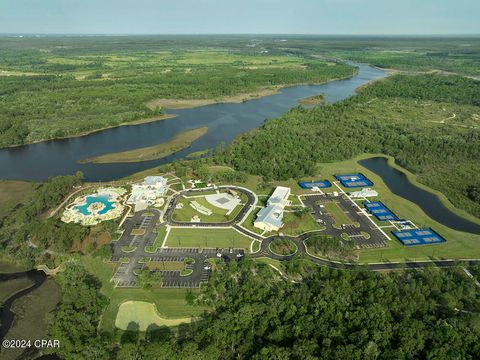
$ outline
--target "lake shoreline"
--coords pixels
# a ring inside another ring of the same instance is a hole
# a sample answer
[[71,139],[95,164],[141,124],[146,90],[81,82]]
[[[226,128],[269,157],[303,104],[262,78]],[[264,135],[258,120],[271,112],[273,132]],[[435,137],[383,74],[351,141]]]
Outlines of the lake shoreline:
[[161,159],[182,150],[189,148],[193,141],[206,134],[209,127],[201,127],[185,131],[178,134],[173,138],[166,142],[147,147],[137,148],[130,150],[105,154],[94,157],[82,159],[77,162],[83,164],[94,163],[92,164],[113,163],[128,163],[148,161]]
[[133,126],[140,125],[171,119],[178,116],[174,114],[163,114],[158,117],[141,119],[123,123],[116,125],[109,126],[87,131],[74,135],[70,135],[59,137],[55,137],[47,139],[43,139],[25,143],[24,144],[14,145],[4,147],[0,147],[0,150],[12,149],[19,148],[30,145],[39,143],[60,140],[66,140],[70,139],[83,137],[99,132],[106,130],[128,126]]
[[[157,104],[152,102],[159,101],[163,101],[171,106],[163,107],[167,110],[186,109],[190,109],[209,105],[218,104],[240,103],[265,97],[277,94],[284,88],[307,85],[323,85],[334,81],[350,79],[358,74],[358,69],[354,74],[343,77],[330,79],[319,83],[301,83],[278,85],[273,86],[273,88],[265,88],[257,91],[229,96],[218,99],[154,99],[145,104],[151,110],[156,108]],[[163,114],[158,117],[135,120],[116,125],[103,127],[76,134],[32,141],[22,144],[0,147],[0,150],[18,148],[38,143],[81,137],[87,136],[102,131],[125,126],[135,126],[174,118],[178,115],[169,113]]]
[[354,73],[348,76],[330,79],[319,83],[301,83],[289,84],[275,85],[269,88],[263,88],[257,91],[228,96],[223,97],[219,99],[155,99],[147,102],[146,106],[154,110],[157,106],[165,108],[166,110],[187,109],[191,109],[203,106],[217,104],[226,104],[230,103],[233,104],[262,98],[268,96],[274,95],[279,93],[281,89],[292,87],[310,85],[314,86],[317,85],[323,85],[335,81],[350,79],[358,74],[358,68]]

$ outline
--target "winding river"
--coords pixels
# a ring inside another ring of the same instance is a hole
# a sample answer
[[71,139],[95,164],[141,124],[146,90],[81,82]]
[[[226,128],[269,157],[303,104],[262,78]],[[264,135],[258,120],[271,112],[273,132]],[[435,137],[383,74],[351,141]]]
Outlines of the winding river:
[[[297,105],[300,99],[323,93],[327,100],[332,103],[354,95],[356,87],[386,75],[383,71],[363,64],[353,64],[359,67],[358,74],[348,79],[332,81],[321,85],[304,85],[288,87],[273,95],[240,103],[229,103],[208,105],[189,109],[166,110],[166,113],[179,115],[175,118],[140,125],[126,126],[108,129],[85,136],[49,141],[13,148],[0,150],[0,178],[44,181],[51,176],[70,174],[80,171],[84,173],[87,181],[107,181],[117,179],[160,164],[170,162],[174,159],[183,158],[190,153],[211,148],[222,142],[229,144],[238,134],[262,125],[266,119],[278,117]],[[92,164],[79,164],[78,160],[103,154],[150,146],[168,141],[180,132],[206,125],[209,129],[206,134],[195,141],[190,148],[185,149],[163,159],[136,163]]]

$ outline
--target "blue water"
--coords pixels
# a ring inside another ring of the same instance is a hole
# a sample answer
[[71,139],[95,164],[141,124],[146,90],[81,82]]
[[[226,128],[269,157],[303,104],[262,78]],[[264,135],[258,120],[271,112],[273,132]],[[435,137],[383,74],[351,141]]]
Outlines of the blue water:
[[[298,99],[325,93],[326,100],[331,103],[347,98],[355,94],[355,89],[369,81],[385,76],[384,71],[361,64],[356,64],[359,69],[358,74],[348,79],[334,81],[320,85],[304,85],[288,87],[273,95],[240,103],[213,104],[189,109],[167,109],[166,114],[176,114],[176,118],[138,125],[117,127],[79,137],[49,141],[7,149],[0,149],[0,178],[44,181],[51,176],[73,174],[77,171],[83,171],[86,181],[108,181],[121,178],[137,172],[179,159],[185,158],[189,153],[210,149],[221,143],[229,144],[240,134],[263,125],[266,119],[276,118],[298,105]],[[191,147],[161,159],[142,162],[102,164],[83,164],[77,162],[82,159],[114,152],[125,151],[167,142],[183,131],[204,126],[208,127],[208,133],[193,142]]]
[[104,204],[105,206],[102,210],[98,212],[99,215],[103,215],[114,208],[113,204],[115,203],[109,200],[107,195],[92,195],[86,197],[86,203],[82,205],[79,205],[75,206],[75,210],[76,209],[81,213],[86,216],[87,216],[92,214],[88,209],[91,204],[100,202]]

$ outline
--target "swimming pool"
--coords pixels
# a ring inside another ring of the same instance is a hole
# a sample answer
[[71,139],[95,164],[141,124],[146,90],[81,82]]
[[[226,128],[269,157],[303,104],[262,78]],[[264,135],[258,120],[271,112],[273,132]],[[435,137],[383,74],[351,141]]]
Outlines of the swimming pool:
[[108,195],[89,195],[91,196],[86,196],[85,200],[85,204],[75,206],[75,209],[79,211],[82,214],[86,216],[92,215],[92,213],[89,209],[90,206],[95,203],[100,203],[104,205],[104,208],[98,211],[98,215],[102,215],[107,213],[111,210],[115,208],[114,206],[114,202],[110,201]]

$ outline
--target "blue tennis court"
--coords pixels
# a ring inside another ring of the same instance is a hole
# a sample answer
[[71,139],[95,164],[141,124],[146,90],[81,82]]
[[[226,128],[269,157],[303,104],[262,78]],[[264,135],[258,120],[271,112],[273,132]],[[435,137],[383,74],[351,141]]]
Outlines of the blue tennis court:
[[399,220],[397,216],[388,208],[381,202],[365,202],[364,205],[365,208],[380,221],[386,221],[390,220],[394,221]]
[[327,180],[323,180],[323,181],[302,182],[298,182],[298,184],[301,188],[306,189],[310,189],[315,187],[322,188],[328,188],[332,186],[331,182]]
[[441,243],[446,242],[446,240],[430,228],[426,229],[418,229],[410,230],[392,231],[393,235],[405,246],[426,245],[436,243]]
[[374,182],[372,182],[362,174],[361,173],[358,173],[354,174],[347,174],[335,175],[335,178],[340,181],[343,186],[347,188],[361,187],[365,187],[372,186]]

